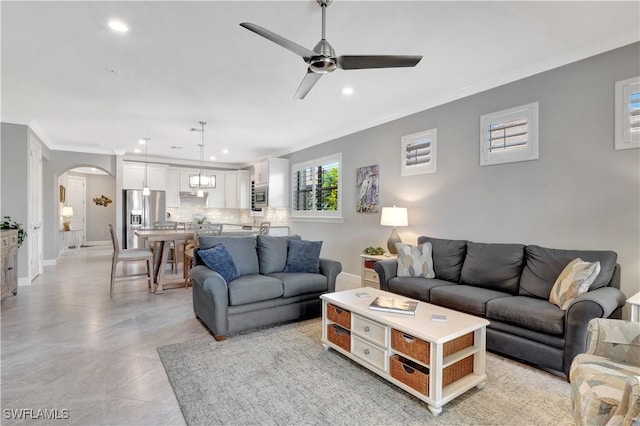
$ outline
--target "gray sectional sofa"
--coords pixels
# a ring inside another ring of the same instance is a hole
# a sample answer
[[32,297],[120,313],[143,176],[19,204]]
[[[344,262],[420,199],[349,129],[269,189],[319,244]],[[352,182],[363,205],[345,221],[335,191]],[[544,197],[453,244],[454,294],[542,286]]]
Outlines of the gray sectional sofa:
[[284,272],[287,262],[289,240],[301,241],[300,236],[251,236],[223,236],[199,237],[199,251],[221,244],[225,247],[239,271],[240,276],[227,283],[221,275],[205,266],[197,251],[194,257],[195,265],[191,271],[193,290],[193,306],[195,314],[210,330],[217,340],[224,340],[227,335],[244,330],[282,322],[321,316],[321,294],[335,291],[335,281],[342,268],[338,261],[320,258],[318,273],[294,272]]
[[[417,244],[431,243],[435,278],[397,277],[397,261],[392,259],[376,262],[375,269],[379,276],[381,289],[488,319],[490,323],[487,329],[487,349],[524,361],[566,376],[573,358],[586,350],[587,326],[592,318],[619,318],[626,298],[620,290],[620,267],[617,263],[617,253],[609,251],[561,250],[521,244],[487,244],[461,240],[448,240],[420,236]],[[565,312],[549,301],[549,295],[556,279],[568,263],[578,257],[590,262],[600,261],[601,270],[588,292],[576,298]]]

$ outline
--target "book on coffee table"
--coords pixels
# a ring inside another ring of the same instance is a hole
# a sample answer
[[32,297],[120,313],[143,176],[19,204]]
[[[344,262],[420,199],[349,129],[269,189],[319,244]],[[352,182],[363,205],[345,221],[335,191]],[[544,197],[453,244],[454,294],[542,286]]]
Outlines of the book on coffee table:
[[380,296],[375,298],[373,302],[369,305],[369,309],[386,312],[389,312],[402,314],[415,315],[416,310],[418,305],[418,301],[407,301],[394,298],[390,297],[382,297]]

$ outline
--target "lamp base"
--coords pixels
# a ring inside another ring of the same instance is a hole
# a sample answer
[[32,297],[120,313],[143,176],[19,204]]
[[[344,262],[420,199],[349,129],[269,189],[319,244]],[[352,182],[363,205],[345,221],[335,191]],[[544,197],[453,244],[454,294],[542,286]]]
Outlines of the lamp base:
[[70,228],[70,222],[64,222],[63,225],[63,231],[68,231],[72,230]]
[[393,254],[397,254],[397,252],[396,243],[400,243],[402,242],[397,232],[395,227],[394,226],[392,232],[387,241],[387,247],[389,251],[389,253]]

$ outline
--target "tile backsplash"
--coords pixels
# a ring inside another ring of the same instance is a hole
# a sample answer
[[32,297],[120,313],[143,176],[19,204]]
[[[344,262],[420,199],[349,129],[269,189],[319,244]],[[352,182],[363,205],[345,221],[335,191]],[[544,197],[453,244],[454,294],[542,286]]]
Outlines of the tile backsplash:
[[262,221],[270,221],[272,225],[289,225],[289,218],[288,209],[284,208],[271,208],[263,209],[263,212],[253,212],[249,209],[206,208],[206,198],[188,197],[182,197],[178,208],[167,208],[168,220],[180,222],[193,222],[195,218],[206,217],[209,222],[220,223],[259,223]]

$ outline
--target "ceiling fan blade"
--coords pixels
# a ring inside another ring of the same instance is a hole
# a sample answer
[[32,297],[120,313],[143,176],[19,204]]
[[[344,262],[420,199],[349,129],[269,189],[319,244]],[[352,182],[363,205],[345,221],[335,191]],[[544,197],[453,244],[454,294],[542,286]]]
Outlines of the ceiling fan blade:
[[338,67],[345,70],[358,69],[383,68],[406,67],[415,67],[422,58],[422,56],[410,55],[345,55],[337,58],[338,63]]
[[313,51],[302,46],[279,35],[257,25],[250,23],[241,23],[240,26],[241,26],[291,51],[304,58],[309,58],[316,55]]
[[300,99],[304,99],[304,98],[317,82],[321,78],[323,74],[314,72],[310,70],[308,70],[293,98]]

